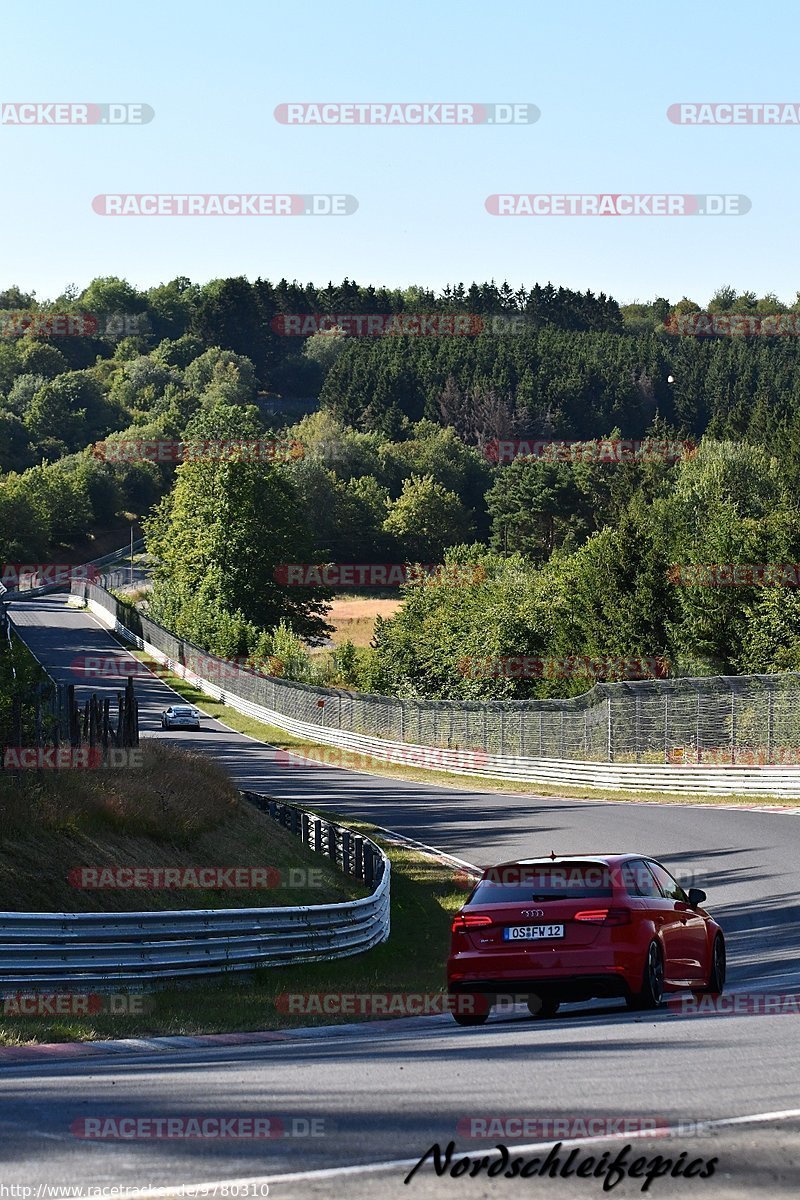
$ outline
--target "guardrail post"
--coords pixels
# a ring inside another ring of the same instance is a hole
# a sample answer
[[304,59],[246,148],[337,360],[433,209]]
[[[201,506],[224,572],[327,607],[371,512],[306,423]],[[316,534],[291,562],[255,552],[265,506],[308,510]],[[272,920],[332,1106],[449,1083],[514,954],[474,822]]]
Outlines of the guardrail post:
[[364,839],[358,834],[353,835],[354,849],[354,877],[360,880],[364,880]]
[[292,807],[289,811],[290,821],[290,828],[293,835],[297,836],[299,831],[300,821],[300,814],[296,808]]
[[364,858],[364,882],[371,886],[375,881],[375,872],[374,853],[372,845],[368,842],[364,842],[363,848]]
[[342,869],[344,873],[351,874],[351,865],[350,861],[351,851],[351,835],[349,830],[343,828],[342,833],[342,839],[341,843],[342,849]]
[[330,859],[335,864],[337,860],[337,831],[334,825],[327,823],[327,852]]
[[301,841],[305,844],[310,845],[310,827],[311,823],[309,815],[304,812],[301,815]]
[[316,852],[321,853],[323,848],[322,820],[316,817],[313,822],[314,837],[313,840],[313,848]]

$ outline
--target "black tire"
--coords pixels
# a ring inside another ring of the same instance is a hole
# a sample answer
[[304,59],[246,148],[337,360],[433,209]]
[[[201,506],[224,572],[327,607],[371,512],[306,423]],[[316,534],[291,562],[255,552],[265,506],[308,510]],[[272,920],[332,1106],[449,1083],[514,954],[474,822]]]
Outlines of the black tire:
[[630,994],[627,998],[628,1007],[635,1010],[651,1010],[659,1008],[663,1002],[664,982],[664,968],[663,955],[659,942],[653,941],[648,948],[643,970],[641,990]]
[[488,1013],[482,1014],[471,1014],[471,1015],[453,1012],[453,1018],[458,1026],[479,1026],[485,1024],[488,1018]]
[[712,995],[719,995],[723,992],[726,980],[726,948],[724,938],[719,933],[715,939],[712,949],[708,983],[706,987],[694,990],[693,994],[697,996]]
[[560,1005],[560,1001],[558,997],[550,995],[540,995],[535,993],[528,996],[527,1001],[527,1005],[530,1015],[537,1019],[549,1019],[555,1016],[559,1009]]
[[459,993],[450,993],[450,1010],[454,1020],[460,1026],[480,1026],[486,1023],[491,1009],[491,1001],[489,997],[483,994]]

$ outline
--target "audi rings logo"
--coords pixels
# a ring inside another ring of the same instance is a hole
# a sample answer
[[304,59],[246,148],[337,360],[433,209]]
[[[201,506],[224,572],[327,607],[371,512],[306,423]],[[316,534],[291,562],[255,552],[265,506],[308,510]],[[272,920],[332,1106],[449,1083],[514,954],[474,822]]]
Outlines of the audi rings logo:
[[522,910],[521,915],[525,917],[544,917],[544,910],[538,909],[529,909],[527,910]]

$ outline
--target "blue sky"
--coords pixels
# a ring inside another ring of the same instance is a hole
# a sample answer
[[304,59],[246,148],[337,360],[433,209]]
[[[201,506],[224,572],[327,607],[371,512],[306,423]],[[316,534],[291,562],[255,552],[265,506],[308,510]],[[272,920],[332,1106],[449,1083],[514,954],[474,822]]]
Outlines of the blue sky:
[[[193,0],[65,4],[7,5],[0,51],[1,101],[138,101],[153,105],[156,119],[144,127],[0,127],[4,183],[0,197],[3,242],[0,287],[16,282],[46,297],[98,275],[120,274],[141,287],[186,274],[196,281],[236,274],[327,282],[345,277],[395,286],[506,278],[515,286],[540,281],[610,292],[621,301],[688,294],[702,303],[723,282],[792,300],[797,289],[800,127],[686,128],[669,123],[665,109],[676,101],[800,101],[800,13],[793,5],[762,9],[740,0],[717,4],[582,0],[420,3],[345,5]],[[280,125],[272,115],[277,103],[299,101],[529,101],[543,113],[537,124],[508,127],[300,127]],[[487,215],[483,200],[494,192],[620,192],[745,193],[753,202],[747,216],[714,218],[598,217],[497,218]],[[359,199],[358,213],[342,218],[210,217],[100,217],[90,207],[97,193],[199,192],[351,193]]]

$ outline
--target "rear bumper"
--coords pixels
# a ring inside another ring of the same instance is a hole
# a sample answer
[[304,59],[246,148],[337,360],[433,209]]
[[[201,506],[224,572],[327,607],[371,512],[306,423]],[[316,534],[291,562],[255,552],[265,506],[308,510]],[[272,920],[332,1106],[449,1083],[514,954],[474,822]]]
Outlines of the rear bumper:
[[506,993],[557,992],[563,996],[574,995],[576,999],[597,996],[624,996],[640,987],[643,968],[643,952],[634,947],[612,949],[607,947],[599,949],[585,948],[573,951],[543,954],[491,954],[465,953],[452,956],[447,963],[448,987],[451,992]]

